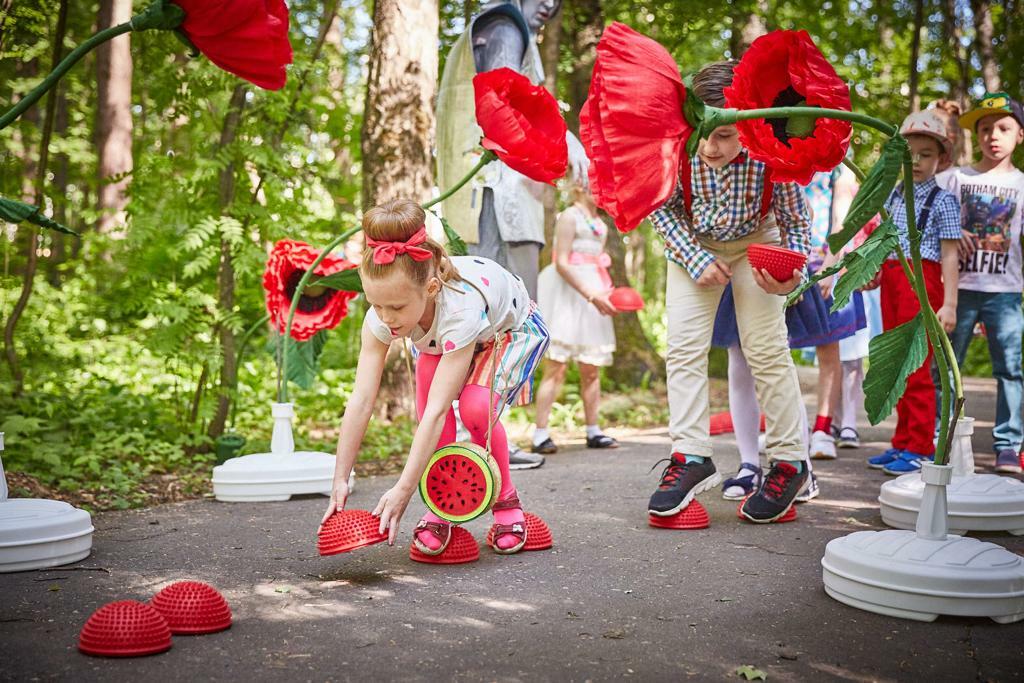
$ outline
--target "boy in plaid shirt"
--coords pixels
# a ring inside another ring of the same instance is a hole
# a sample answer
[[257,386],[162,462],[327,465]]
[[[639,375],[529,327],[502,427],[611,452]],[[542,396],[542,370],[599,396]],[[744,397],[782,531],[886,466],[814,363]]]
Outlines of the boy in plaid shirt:
[[[935,179],[936,170],[949,159],[951,144],[944,121],[931,109],[910,114],[903,123],[899,132],[907,138],[913,161],[914,202],[916,211],[915,223],[921,234],[922,275],[930,304],[948,334],[956,327],[957,314],[959,256],[957,247],[960,236],[960,206],[955,196],[939,187]],[[925,363],[907,378],[906,391],[896,406],[898,419],[890,449],[868,460],[869,467],[884,470],[886,474],[899,475],[920,470],[922,461],[934,458],[934,443],[932,439],[936,416],[936,397],[931,368],[933,351],[930,345]],[[920,305],[894,253],[883,263],[880,275],[883,329],[887,331],[913,319],[920,312]],[[907,231],[907,208],[901,183],[887,200],[886,207],[899,230],[901,245],[909,260],[909,241]]]
[[[694,496],[717,485],[722,480],[711,460],[712,446],[709,433],[707,364],[714,320],[725,284],[732,283],[741,344],[755,380],[758,399],[766,414],[767,452],[773,464],[756,493],[746,500],[741,511],[750,522],[772,522],[786,513],[809,481],[800,412],[804,410],[797,374],[788,349],[783,297],[800,283],[803,274],[795,270],[789,280],[779,283],[766,272],[752,270],[745,252],[750,244],[784,242],[784,246],[804,254],[809,252],[809,215],[802,190],[794,183],[769,184],[764,164],[748,157],[740,143],[735,125],[719,127],[701,142],[696,157],[683,159],[682,180],[668,201],[650,217],[656,230],[665,240],[668,261],[667,286],[668,347],[667,364],[672,454],[649,504],[650,515],[671,516],[687,506]],[[734,61],[707,65],[693,77],[694,92],[708,105],[725,107],[723,89],[732,83]]]

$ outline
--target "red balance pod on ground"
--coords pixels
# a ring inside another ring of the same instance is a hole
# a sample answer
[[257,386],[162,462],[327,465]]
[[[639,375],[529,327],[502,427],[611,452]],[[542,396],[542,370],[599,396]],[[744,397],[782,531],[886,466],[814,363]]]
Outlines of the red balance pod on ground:
[[627,312],[638,311],[644,308],[644,302],[640,294],[632,288],[628,287],[616,287],[610,292],[609,299],[615,308],[622,312]]
[[698,530],[710,527],[710,518],[708,512],[701,503],[694,499],[687,506],[677,513],[669,516],[648,515],[649,526],[656,528],[683,530]]
[[80,651],[89,655],[111,657],[129,657],[149,655],[167,651],[172,645],[170,628],[164,616],[150,605],[132,600],[110,602],[97,610],[87,620],[80,633],[78,646]]
[[346,552],[378,543],[386,541],[388,537],[386,533],[380,535],[379,530],[380,520],[372,515],[369,511],[352,509],[334,513],[323,525],[318,535],[318,551],[321,556],[326,556]]
[[437,555],[428,555],[420,551],[414,543],[410,545],[410,559],[417,562],[432,564],[456,564],[473,562],[479,559],[480,554],[478,544],[470,532],[459,526],[454,526],[451,531],[452,535],[448,545],[443,552]]
[[[546,523],[538,516],[532,513],[524,512],[526,531],[526,542],[521,550],[528,551],[536,551],[550,549],[553,545],[553,535]],[[486,543],[492,547],[494,540],[494,526],[492,525],[488,532]]]
[[806,263],[807,259],[806,255],[776,245],[758,244],[753,244],[748,247],[747,253],[748,259],[752,268],[766,270],[777,281],[788,281],[792,276],[793,270],[802,270]]
[[232,622],[232,614],[228,603],[216,589],[206,583],[195,581],[180,581],[166,587],[155,595],[150,604],[165,617],[173,634],[206,634],[224,630],[230,627]]

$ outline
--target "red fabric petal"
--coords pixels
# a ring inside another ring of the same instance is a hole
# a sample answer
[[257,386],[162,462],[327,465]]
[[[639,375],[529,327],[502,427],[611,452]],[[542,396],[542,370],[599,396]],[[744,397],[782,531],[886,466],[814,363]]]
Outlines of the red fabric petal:
[[580,116],[581,139],[589,155],[591,189],[597,203],[613,217],[619,230],[628,232],[668,199],[675,185],[684,145],[692,130],[683,114],[686,92],[677,66],[669,53],[660,45],[623,24],[616,22],[607,27],[599,43],[589,94]]
[[568,163],[568,152],[565,138],[567,129],[555,99],[543,86],[533,84],[524,76],[506,67],[475,75],[474,80],[476,118],[484,134],[481,144],[484,148],[495,152],[504,163],[515,170],[537,181],[553,184],[555,180],[565,175]]
[[283,0],[172,0],[187,13],[181,28],[200,52],[222,69],[269,90],[279,90],[286,82],[285,65],[292,63],[292,51],[288,36],[288,10]]
[[[288,283],[295,271],[306,271],[321,252],[306,243],[292,240],[281,240],[274,245],[269,256],[263,278],[267,309],[273,326],[280,334],[284,334],[291,302],[287,292]],[[293,321],[291,336],[298,341],[308,340],[318,332],[335,327],[348,314],[348,302],[356,296],[355,292],[333,291],[325,306],[315,311],[303,311],[297,308]],[[358,267],[342,257],[329,255],[316,268],[315,275],[327,275]]]
[[[791,87],[804,98],[808,106],[847,110],[851,109],[849,89],[811,40],[806,31],[775,31],[755,40],[735,68],[733,84],[724,90],[727,106],[739,109],[753,109],[773,106],[779,94]],[[797,182],[806,186],[816,171],[830,171],[843,161],[852,133],[852,126],[849,122],[832,119],[818,119],[811,135],[805,138],[789,137],[788,144],[777,137],[771,125],[763,120],[740,121],[737,125],[741,142],[753,158],[764,162],[768,167],[771,179],[776,182]]]

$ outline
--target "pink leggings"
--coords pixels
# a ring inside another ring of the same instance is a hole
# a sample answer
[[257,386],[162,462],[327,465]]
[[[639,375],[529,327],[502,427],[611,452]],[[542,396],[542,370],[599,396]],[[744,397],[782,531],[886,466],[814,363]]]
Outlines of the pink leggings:
[[[460,416],[470,435],[473,443],[486,447],[488,420],[493,419],[500,396],[490,392],[489,387],[469,384],[464,386],[458,398]],[[511,481],[507,436],[501,422],[496,421],[492,431],[492,445],[491,452],[498,465],[501,476],[501,487],[498,500],[505,500],[515,495],[516,491]],[[422,353],[419,357],[416,366],[416,404],[418,416],[421,420],[427,404],[430,387],[439,362],[442,356]],[[456,423],[454,409],[448,410],[437,447],[440,448],[454,442],[456,437]]]

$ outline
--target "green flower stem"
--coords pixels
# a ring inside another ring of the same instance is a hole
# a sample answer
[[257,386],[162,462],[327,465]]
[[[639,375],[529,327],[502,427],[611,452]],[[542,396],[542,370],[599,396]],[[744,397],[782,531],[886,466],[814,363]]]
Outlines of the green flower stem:
[[150,28],[167,29],[176,28],[184,18],[184,11],[176,5],[166,3],[162,0],[155,0],[148,8],[127,22],[99,31],[69,53],[46,78],[0,118],[0,130],[8,126],[43,96],[86,54],[101,44],[128,32],[145,30]]
[[288,360],[288,346],[291,342],[291,333],[294,315],[303,292],[318,265],[340,244],[362,230],[361,226],[343,232],[322,249],[320,253],[303,275],[296,287],[284,329],[283,339],[284,349],[281,357],[280,370],[282,377],[279,386],[278,403],[286,403],[288,399],[288,376],[287,372]]
[[728,125],[743,120],[766,118],[801,117],[810,118],[828,118],[848,121],[872,127],[890,137],[898,133],[897,127],[873,117],[851,111],[801,106],[779,107],[745,110],[720,110],[712,120],[719,125]]
[[422,208],[426,210],[448,198],[464,186],[468,182],[485,166],[492,161],[498,158],[494,151],[486,150],[477,164],[458,183],[438,197],[422,205]]

